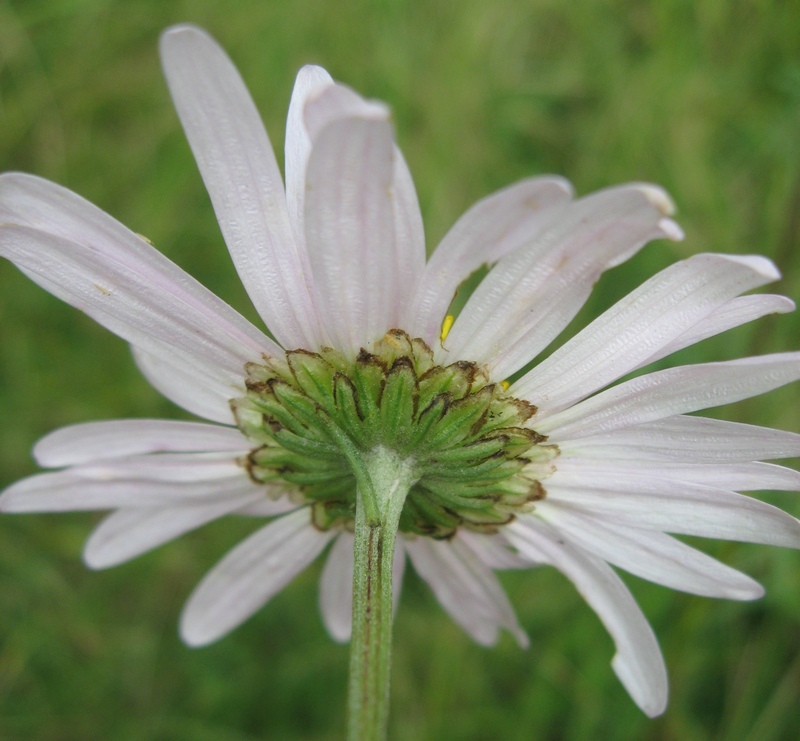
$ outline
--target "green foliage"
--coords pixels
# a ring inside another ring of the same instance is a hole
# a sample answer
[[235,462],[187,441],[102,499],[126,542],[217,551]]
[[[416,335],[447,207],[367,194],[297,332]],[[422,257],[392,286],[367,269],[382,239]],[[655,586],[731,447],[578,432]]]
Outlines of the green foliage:
[[[397,0],[186,2],[98,0],[0,0],[0,170],[22,169],[63,183],[115,215],[255,320],[239,285],[158,70],[157,37],[163,26],[187,20],[207,27],[230,52],[252,90],[279,154],[293,76],[302,63],[318,62],[359,91],[391,103],[399,139],[417,183],[431,247],[471,202],[497,188],[534,173],[564,173],[581,193],[627,180],[650,180],[666,186],[677,200],[685,243],[657,243],[604,279],[575,327],[674,259],[702,251],[769,254],[786,274],[775,291],[800,296],[800,4],[738,0],[574,2],[551,0],[436,0],[414,3]],[[256,739],[335,739],[342,736],[348,651],[325,636],[316,611],[317,564],[236,633],[209,649],[187,650],[175,635],[181,602],[204,572],[256,523],[223,521],[110,572],[89,573],[78,558],[94,516],[3,516],[0,527],[0,738],[51,741],[250,741]],[[679,594],[628,579],[661,640],[672,680],[671,704],[664,717],[650,722],[632,705],[608,666],[613,648],[598,621],[566,581],[550,569],[508,574],[504,580],[534,645],[522,652],[507,635],[490,651],[476,646],[443,614],[422,582],[407,573],[395,632],[392,733],[394,739],[648,739],[776,741],[795,737],[800,676],[800,603],[797,553],[753,546],[703,544],[702,548],[763,580],[769,593],[753,604],[725,603]],[[0,267],[0,485],[35,471],[28,449],[41,434],[64,423],[121,417],[183,416],[141,380],[123,343],[35,287],[4,262]],[[769,318],[681,353],[681,363],[797,348],[800,324],[795,316]],[[798,430],[798,386],[723,410],[730,417]],[[775,502],[798,514],[797,502],[786,494]]]

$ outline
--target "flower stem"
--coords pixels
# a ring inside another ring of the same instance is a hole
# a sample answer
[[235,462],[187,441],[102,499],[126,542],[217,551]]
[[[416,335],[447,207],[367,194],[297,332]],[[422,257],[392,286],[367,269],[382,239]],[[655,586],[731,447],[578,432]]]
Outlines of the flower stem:
[[405,499],[415,480],[410,464],[385,448],[379,447],[362,458],[366,486],[358,485],[355,523],[353,613],[348,698],[348,741],[378,741],[385,739],[388,720],[393,603],[392,579],[395,545],[399,519]]

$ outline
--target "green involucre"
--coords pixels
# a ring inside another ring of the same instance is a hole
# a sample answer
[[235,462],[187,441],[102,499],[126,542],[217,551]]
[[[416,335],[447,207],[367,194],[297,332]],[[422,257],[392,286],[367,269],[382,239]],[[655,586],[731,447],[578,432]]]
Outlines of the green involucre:
[[400,531],[442,538],[451,536],[460,527],[490,533],[545,495],[540,481],[551,472],[550,462],[559,454],[555,446],[547,445],[545,437],[523,425],[536,413],[531,403],[511,397],[476,364],[461,361],[445,366],[434,365],[433,352],[422,340],[409,338],[403,330],[391,330],[376,346],[372,354],[362,350],[353,361],[328,347],[316,353],[303,350],[288,351],[285,358],[266,358],[263,363],[247,364],[247,395],[231,402],[239,427],[257,446],[241,461],[255,481],[277,485],[277,490],[293,492],[302,501],[313,502],[314,523],[323,530],[336,525],[353,526],[356,482],[350,461],[354,452],[363,455],[383,446],[411,464],[415,479],[400,516]]

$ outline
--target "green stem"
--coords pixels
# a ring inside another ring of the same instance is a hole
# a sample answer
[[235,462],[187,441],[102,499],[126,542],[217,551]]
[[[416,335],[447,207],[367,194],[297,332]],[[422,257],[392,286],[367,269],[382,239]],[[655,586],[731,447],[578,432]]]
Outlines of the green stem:
[[384,448],[380,447],[363,457],[362,464],[371,484],[369,492],[358,486],[355,526],[353,600],[353,623],[351,644],[348,706],[348,741],[379,741],[386,738],[389,703],[390,668],[393,608],[392,576],[396,536],[400,514],[406,497],[415,480],[410,464]]

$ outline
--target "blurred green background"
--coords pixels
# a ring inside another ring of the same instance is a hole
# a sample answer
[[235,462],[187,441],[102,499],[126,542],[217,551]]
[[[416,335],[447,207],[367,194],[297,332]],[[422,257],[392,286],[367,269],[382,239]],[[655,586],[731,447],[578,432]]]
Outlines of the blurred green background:
[[[688,239],[680,244],[658,242],[604,280],[577,325],[673,260],[703,251],[758,252],[773,256],[786,276],[774,290],[800,298],[800,4],[719,0],[599,3],[546,0],[357,1],[122,2],[117,0],[0,0],[0,170],[19,169],[50,178],[79,192],[133,228],[254,320],[229,260],[158,68],[157,41],[161,29],[180,20],[204,25],[224,44],[248,81],[281,159],[284,120],[295,71],[313,61],[366,95],[388,101],[394,110],[398,138],[416,178],[430,246],[476,198],[534,173],[563,173],[582,193],[622,181],[647,180],[662,184],[674,195]],[[318,563],[241,629],[211,648],[190,651],[176,637],[180,605],[199,578],[254,523],[222,521],[122,567],[94,574],[81,565],[80,550],[95,515],[4,516],[0,521],[0,739],[245,741],[257,739],[337,739],[342,735],[348,650],[326,637],[316,609]],[[408,572],[395,632],[392,739],[653,739],[763,741],[795,738],[800,726],[800,554],[763,547],[708,543],[703,548],[760,579],[769,592],[760,602],[739,604],[682,595],[626,577],[661,640],[671,675],[671,703],[663,718],[648,721],[628,698],[610,669],[611,640],[568,582],[548,569],[503,576],[533,647],[521,652],[507,635],[490,651],[476,646],[444,615],[425,586]],[[118,417],[185,416],[141,380],[123,343],[30,283],[4,262],[0,279],[0,486],[36,470],[28,452],[37,437],[62,424]],[[681,363],[799,348],[797,317],[771,317],[681,354]],[[800,391],[797,386],[720,411],[719,415],[798,430]],[[767,495],[770,500],[800,515],[796,495]]]

